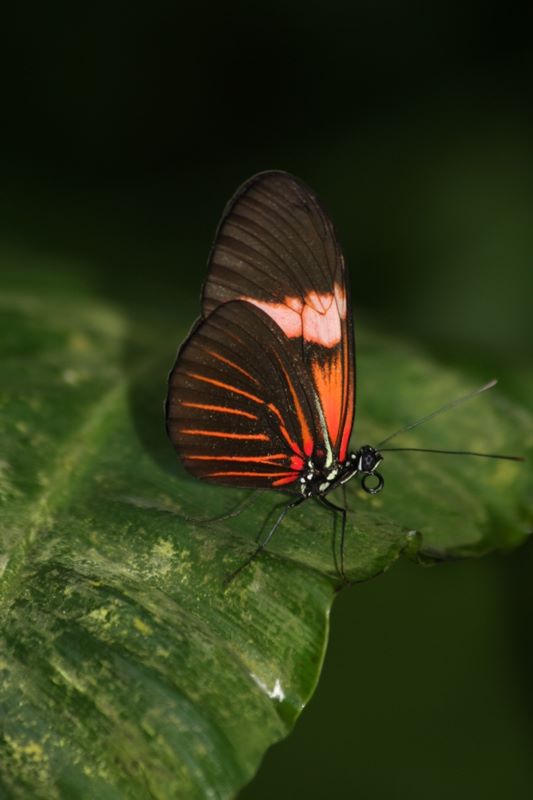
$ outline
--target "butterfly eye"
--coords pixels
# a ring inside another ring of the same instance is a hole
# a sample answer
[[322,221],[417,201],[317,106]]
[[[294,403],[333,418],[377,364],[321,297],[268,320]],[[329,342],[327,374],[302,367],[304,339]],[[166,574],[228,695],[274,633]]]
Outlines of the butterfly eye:
[[359,452],[359,458],[357,466],[358,471],[369,474],[373,474],[375,469],[380,463],[382,460],[381,454],[374,448],[369,445],[365,445]]
[[363,456],[362,463],[364,471],[371,472],[374,467],[376,463],[375,456],[371,453],[367,453]]

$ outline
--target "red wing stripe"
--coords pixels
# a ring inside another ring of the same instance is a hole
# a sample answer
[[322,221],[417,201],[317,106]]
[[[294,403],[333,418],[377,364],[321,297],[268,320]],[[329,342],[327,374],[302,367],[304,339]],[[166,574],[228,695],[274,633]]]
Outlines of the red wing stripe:
[[326,422],[331,442],[335,444],[338,440],[343,399],[343,376],[340,352],[330,353],[326,362],[311,361],[312,375]]
[[308,457],[312,454],[314,445],[313,438],[311,433],[297,394],[287,371],[279,358],[278,359],[279,363],[285,376],[286,381],[292,396],[297,416],[301,431],[304,452]]
[[207,436],[242,440],[246,440],[269,441],[269,437],[264,434],[240,434],[228,432],[213,431],[197,429],[180,429],[181,433],[192,435]]
[[298,473],[291,473],[291,475],[272,482],[272,486],[278,486],[294,482],[297,478],[298,477]]
[[224,456],[220,455],[216,456],[212,455],[189,455],[185,454],[183,458],[188,460],[223,461],[253,462],[260,463],[270,463],[274,461],[286,459],[288,455],[281,453],[267,456]]
[[251,400],[259,404],[264,404],[264,401],[256,396],[238,388],[220,381],[194,373],[186,372],[186,375],[193,378],[219,387],[236,393],[246,397]]
[[219,471],[217,472],[206,473],[206,477],[230,477],[228,476],[237,477],[256,477],[261,478],[270,477],[281,478],[290,477],[293,481],[298,477],[298,473],[288,472],[275,472],[269,473],[263,472],[241,471]]
[[303,457],[302,451],[297,442],[293,441],[290,436],[286,428],[282,415],[274,404],[268,403],[268,408],[274,412],[278,418],[280,425],[280,430],[283,436],[293,451],[294,452]]
[[339,458],[342,462],[345,459],[349,444],[353,425],[353,419],[355,411],[355,402],[353,381],[351,379],[349,359],[350,355],[348,346],[344,346],[344,355],[343,382],[343,405],[344,405],[341,424],[342,426],[342,432],[339,449]]
[[242,416],[254,420],[259,418],[255,415],[238,409],[215,405],[190,402],[182,402],[181,405],[185,407],[197,408],[204,410],[232,414]]
[[229,359],[219,354],[214,351],[208,350],[207,352],[213,357],[222,362],[230,366],[244,375],[250,380],[257,385],[258,381],[248,372],[238,365]]

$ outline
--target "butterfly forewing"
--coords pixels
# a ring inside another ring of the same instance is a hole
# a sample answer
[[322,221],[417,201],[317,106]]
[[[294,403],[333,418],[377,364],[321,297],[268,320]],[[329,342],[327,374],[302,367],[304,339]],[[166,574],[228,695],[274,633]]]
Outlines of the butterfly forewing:
[[284,172],[265,172],[253,177],[240,188],[224,212],[209,259],[209,272],[203,293],[203,312],[205,317],[218,305],[232,299],[245,299],[263,309],[281,326],[289,339],[295,340],[303,351],[303,358],[312,376],[323,407],[331,444],[342,460],[345,456],[353,423],[354,405],[354,354],[352,320],[343,254],[331,220],[312,191],[301,181]]
[[284,303],[287,296],[303,300],[309,293],[330,294],[335,283],[342,287],[344,283],[344,266],[341,251],[331,222],[311,190],[294,177],[282,172],[266,172],[253,177],[240,188],[225,209],[209,259],[209,273],[203,291],[203,313],[205,317],[218,305],[231,299],[252,298],[257,302]]
[[187,467],[199,477],[227,483],[291,489],[310,456],[315,464],[325,468],[345,458],[353,423],[354,403],[353,331],[343,256],[331,222],[311,190],[286,172],[267,172],[253,177],[240,189],[225,209],[210,256],[208,277],[203,290],[203,319],[181,350],[170,380],[168,403],[168,431]]

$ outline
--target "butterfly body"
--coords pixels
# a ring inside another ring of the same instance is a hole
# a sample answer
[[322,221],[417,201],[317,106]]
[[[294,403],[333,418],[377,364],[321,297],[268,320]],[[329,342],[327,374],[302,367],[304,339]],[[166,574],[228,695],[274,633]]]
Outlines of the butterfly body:
[[[365,445],[358,450],[351,453],[344,462],[334,461],[332,467],[327,470],[316,465],[312,459],[308,460],[306,467],[299,478],[300,490],[304,497],[324,497],[330,492],[359,475],[363,475],[363,486],[368,493],[375,494],[383,488],[384,482],[382,476],[375,471],[383,459],[379,451],[369,445]],[[373,475],[376,477],[378,482],[372,487],[367,481],[368,477]]]

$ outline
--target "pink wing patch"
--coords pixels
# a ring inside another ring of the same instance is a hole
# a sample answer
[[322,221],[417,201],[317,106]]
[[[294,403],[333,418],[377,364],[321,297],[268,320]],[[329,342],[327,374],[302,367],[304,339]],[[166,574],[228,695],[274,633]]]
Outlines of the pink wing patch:
[[346,295],[341,285],[335,284],[334,292],[320,294],[314,291],[307,294],[303,301],[298,297],[286,296],[283,303],[273,303],[243,296],[240,299],[250,303],[264,311],[281,328],[288,338],[303,337],[305,341],[317,344],[327,348],[335,347],[341,340],[341,322],[346,316]]

